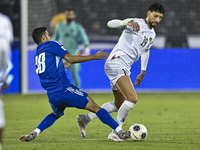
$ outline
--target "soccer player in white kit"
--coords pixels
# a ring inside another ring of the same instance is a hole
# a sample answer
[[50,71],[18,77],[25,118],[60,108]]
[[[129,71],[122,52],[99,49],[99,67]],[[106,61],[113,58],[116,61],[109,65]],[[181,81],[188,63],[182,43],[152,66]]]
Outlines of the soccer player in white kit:
[[[151,3],[148,8],[147,18],[145,19],[134,18],[130,18],[123,20],[119,20],[115,19],[108,22],[107,24],[109,28],[120,28],[124,29],[120,37],[118,42],[110,54],[105,64],[105,72],[110,80],[112,90],[115,98],[114,102],[109,102],[102,105],[102,108],[106,109],[109,113],[118,111],[117,123],[122,126],[130,110],[134,107],[137,102],[137,95],[131,80],[129,76],[130,76],[131,72],[130,73],[131,66],[134,62],[138,60],[141,55],[141,73],[137,77],[134,85],[138,87],[141,83],[145,75],[149,56],[149,50],[152,45],[156,35],[153,27],[156,27],[161,20],[165,12],[164,6],[158,3]],[[79,128],[83,137],[87,136],[86,135],[86,127],[88,123],[97,117],[94,113],[90,113],[85,115],[78,115],[77,120],[79,124]],[[116,131],[112,131],[107,138],[113,141],[125,141],[119,138],[115,132]]]
[[3,107],[3,103],[1,94],[1,90],[7,87],[10,82],[11,82],[13,77],[8,75],[9,72],[12,68],[12,63],[9,61],[10,45],[12,43],[13,39],[13,30],[11,22],[9,18],[5,15],[1,13],[0,14],[0,150],[1,150],[2,135],[2,131],[5,124],[4,114]]

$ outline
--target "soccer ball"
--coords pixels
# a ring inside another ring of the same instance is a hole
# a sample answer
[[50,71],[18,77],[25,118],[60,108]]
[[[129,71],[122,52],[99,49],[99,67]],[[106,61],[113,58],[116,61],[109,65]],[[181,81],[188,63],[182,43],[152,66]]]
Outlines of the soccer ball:
[[147,128],[142,124],[136,123],[132,125],[131,125],[129,129],[130,133],[130,139],[134,141],[143,141],[147,136]]

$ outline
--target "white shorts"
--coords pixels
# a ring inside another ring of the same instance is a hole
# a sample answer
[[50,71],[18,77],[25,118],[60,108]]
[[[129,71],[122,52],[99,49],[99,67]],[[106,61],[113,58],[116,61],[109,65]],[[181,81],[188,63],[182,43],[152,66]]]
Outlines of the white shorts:
[[125,62],[123,58],[118,56],[118,57],[115,58],[110,60],[111,59],[106,60],[106,62],[104,68],[106,74],[110,80],[111,88],[113,90],[117,90],[117,88],[115,86],[116,83],[120,77],[128,75],[129,77],[131,73],[130,70],[131,67]]
[[3,102],[0,98],[0,128],[3,128],[5,125],[5,119],[3,106]]

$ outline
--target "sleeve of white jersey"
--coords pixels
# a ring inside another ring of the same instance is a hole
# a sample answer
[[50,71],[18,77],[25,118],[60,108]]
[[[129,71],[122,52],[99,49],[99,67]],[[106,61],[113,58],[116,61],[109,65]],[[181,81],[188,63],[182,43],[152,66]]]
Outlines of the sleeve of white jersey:
[[10,18],[7,17],[7,33],[8,39],[10,43],[11,44],[14,40],[13,30],[13,26],[11,21]]
[[149,49],[145,51],[141,56],[141,70],[146,70],[148,62],[149,56],[149,52],[150,54],[149,50],[150,51]]
[[122,28],[127,25],[129,21],[133,20],[134,22],[134,18],[128,18],[123,20],[115,19],[108,21],[107,26],[110,28]]

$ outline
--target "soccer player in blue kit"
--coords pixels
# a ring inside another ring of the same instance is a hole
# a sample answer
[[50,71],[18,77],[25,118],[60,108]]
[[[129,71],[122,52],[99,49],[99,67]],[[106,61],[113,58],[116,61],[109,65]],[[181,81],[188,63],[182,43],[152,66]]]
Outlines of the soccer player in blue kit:
[[[32,33],[32,37],[36,44],[38,45],[37,50],[35,57],[36,71],[40,79],[41,86],[46,90],[50,105],[51,105],[53,112],[46,116],[43,120],[37,127],[34,131],[29,134],[21,136],[20,140],[28,142],[34,139],[42,132],[49,127],[54,124],[57,119],[64,115],[64,111],[66,107],[75,107],[81,109],[85,109],[95,113],[103,123],[109,125],[112,129],[116,131],[120,137],[120,138],[125,139],[129,138],[129,132],[123,130],[118,124],[110,115],[106,110],[97,105],[89,95],[73,85],[70,82],[65,71],[65,69],[72,65],[74,63],[78,63],[92,60],[101,59],[107,59],[108,53],[102,50],[93,55],[84,56],[80,56],[83,51],[79,51],[76,56],[71,55],[64,47],[61,43],[55,41],[51,41],[51,37],[50,37],[46,27],[39,27],[34,29]],[[68,62],[63,63],[62,58]]]

